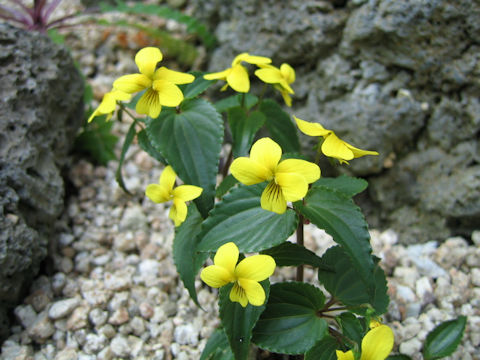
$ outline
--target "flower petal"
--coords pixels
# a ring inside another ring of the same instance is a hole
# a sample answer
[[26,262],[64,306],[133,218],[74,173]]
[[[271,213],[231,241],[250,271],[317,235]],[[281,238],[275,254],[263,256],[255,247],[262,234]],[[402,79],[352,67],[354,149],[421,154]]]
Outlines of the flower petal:
[[325,136],[331,133],[333,131],[325,129],[323,126],[318,123],[313,123],[302,120],[294,116],[294,118],[296,122],[299,129],[305,134],[311,136]]
[[265,297],[265,292],[261,284],[256,281],[251,280],[242,278],[238,280],[239,286],[243,288],[247,297],[249,303],[255,306],[260,306],[264,304],[266,296]]
[[354,158],[354,152],[347,147],[346,143],[337,137],[334,132],[331,132],[325,139],[321,147],[322,152],[327,156],[339,159],[340,160],[350,160]]
[[173,191],[173,196],[184,201],[189,201],[194,199],[200,196],[203,190],[202,188],[197,186],[191,185],[183,185],[176,187]]
[[248,299],[246,295],[245,290],[241,287],[239,286],[237,282],[236,281],[230,293],[229,297],[232,302],[239,302],[242,307],[246,307],[248,303]]
[[308,161],[297,159],[289,159],[282,161],[278,164],[276,172],[276,176],[280,173],[294,173],[302,175],[305,179],[307,183],[312,183],[318,180],[320,177],[321,172],[319,166],[314,163]]
[[308,183],[302,175],[295,173],[280,173],[275,176],[277,184],[281,189],[285,201],[297,201],[303,198],[306,194],[308,190]]
[[355,147],[345,142],[345,145],[353,152],[354,156],[354,158],[358,158],[367,155],[379,155],[379,153],[375,151],[373,151],[363,150]]
[[246,185],[253,185],[270,179],[273,175],[272,171],[271,171],[261,164],[249,158],[245,157],[239,157],[233,161],[230,167],[230,171],[235,178],[242,183]]
[[147,88],[151,86],[152,82],[150,78],[143,74],[131,74],[122,76],[115,80],[113,84],[113,88],[127,93],[132,94],[138,92]]
[[283,79],[279,69],[271,67],[267,68],[262,68],[255,71],[255,75],[263,81],[263,82],[271,84],[280,83]]
[[227,75],[226,80],[233,89],[238,92],[247,93],[250,88],[250,83],[248,73],[246,69],[241,65],[239,64],[234,66],[231,70],[231,72]]
[[216,265],[212,265],[203,269],[200,275],[200,277],[205,283],[211,287],[215,288],[219,288],[229,283],[234,280],[231,273],[230,273],[224,268]]
[[92,113],[88,119],[87,122],[91,122],[93,119],[93,118],[98,116],[103,115],[98,109],[98,108],[93,112]]
[[350,350],[344,353],[344,352],[340,350],[336,350],[336,352],[337,360],[354,360],[354,355],[352,351],[353,350]]
[[271,63],[271,59],[267,57],[251,55],[247,53],[242,53],[238,55],[237,55],[233,61],[232,63],[232,67],[244,61],[248,63],[257,65],[262,64],[267,64]]
[[394,335],[392,330],[386,325],[381,325],[370,330],[365,336],[362,341],[362,349],[361,360],[385,360],[388,356],[392,350],[394,343]]
[[275,261],[271,256],[267,255],[253,255],[245,258],[236,266],[235,271],[235,277],[245,279],[256,281],[262,281],[266,279],[272,275],[275,269],[276,265]]
[[229,242],[219,247],[215,255],[214,260],[214,264],[223,268],[233,277],[236,264],[237,264],[239,253],[238,247],[233,242]]
[[139,72],[150,78],[152,78],[156,68],[158,62],[162,60],[163,56],[161,52],[158,48],[152,47],[146,47],[137,52],[135,58],[135,62],[139,68]]
[[168,81],[174,84],[187,84],[192,82],[196,79],[193,75],[189,74],[168,69],[168,68],[164,67],[160,67],[155,73],[154,76],[154,80],[160,80],[160,79]]
[[283,77],[287,82],[289,84],[293,83],[295,80],[295,72],[293,68],[288,64],[287,63],[283,63],[280,67],[280,72],[281,72]]
[[136,112],[140,114],[146,114],[152,118],[156,118],[160,114],[161,110],[160,98],[158,92],[150,88],[149,88],[140,98],[136,105]]
[[183,101],[184,97],[182,91],[178,87],[178,86],[168,81],[164,80],[155,80],[153,83],[153,89],[159,94],[160,104],[164,106],[174,107],[179,105]]
[[149,184],[146,188],[145,193],[147,197],[151,200],[156,203],[161,203],[166,202],[170,200],[170,193],[168,189],[161,185],[157,184]]
[[281,90],[280,91],[282,96],[285,103],[288,107],[291,107],[292,105],[292,99],[290,95],[289,95],[287,91]]
[[[271,181],[267,186],[263,192],[261,198],[261,207],[266,210],[281,214],[285,213],[286,209],[286,200],[283,194],[281,187],[274,182],[276,181]],[[304,180],[300,175],[299,178]]]
[[175,184],[176,176],[177,176],[175,172],[172,167],[169,165],[167,166],[166,166],[161,175],[159,181],[160,185],[166,188],[170,192],[171,192]]
[[280,146],[270,138],[261,138],[253,144],[250,153],[250,158],[255,161],[261,164],[274,173],[277,165],[280,160],[282,154],[282,150]]
[[174,221],[176,227],[180,225],[184,222],[187,216],[188,209],[186,204],[183,200],[176,198],[173,199],[173,204],[171,208],[169,213],[169,217]]
[[212,73],[204,75],[204,79],[209,80],[217,80],[222,79],[220,80],[225,80],[232,70],[233,69],[229,68],[225,70],[224,71]]

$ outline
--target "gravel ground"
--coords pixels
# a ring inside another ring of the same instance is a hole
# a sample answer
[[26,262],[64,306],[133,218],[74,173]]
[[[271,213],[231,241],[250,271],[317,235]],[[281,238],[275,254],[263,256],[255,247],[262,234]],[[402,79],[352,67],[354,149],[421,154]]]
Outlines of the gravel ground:
[[[171,252],[174,229],[168,217],[168,206],[153,203],[143,196],[146,185],[157,181],[162,169],[133,143],[124,165],[124,177],[126,185],[133,195],[126,195],[115,182],[116,161],[105,167],[95,167],[82,159],[72,165],[68,177],[72,185],[65,213],[56,226],[59,237],[52,240],[51,257],[46,273],[36,279],[23,303],[15,309],[15,322],[9,338],[2,346],[1,359],[67,360],[74,359],[197,359],[209,336],[219,323],[216,292],[197,281],[199,300],[206,311],[199,310],[190,299],[177,275]],[[420,350],[427,333],[439,323],[463,314],[469,317],[466,332],[460,347],[449,359],[480,359],[480,231],[474,232],[472,245],[460,237],[447,239],[440,245],[433,242],[420,245],[405,246],[397,244],[397,236],[391,229],[383,232],[371,230],[374,252],[381,257],[388,277],[391,302],[385,321],[395,330],[395,349],[421,360]],[[67,36],[68,44],[92,86],[97,100],[109,89],[114,79],[120,75],[137,71],[132,58],[138,48],[134,33],[90,26],[78,29]],[[306,226],[305,242],[309,248],[321,253],[333,243],[327,234],[312,226]],[[294,277],[292,269],[281,269],[273,277],[273,281]],[[114,133],[125,134],[129,126],[128,121],[114,124]],[[313,271],[307,269],[305,277],[315,283]],[[119,33],[128,40],[119,46]],[[80,6],[73,0],[69,5]],[[177,29],[175,24],[170,24],[171,29]]]

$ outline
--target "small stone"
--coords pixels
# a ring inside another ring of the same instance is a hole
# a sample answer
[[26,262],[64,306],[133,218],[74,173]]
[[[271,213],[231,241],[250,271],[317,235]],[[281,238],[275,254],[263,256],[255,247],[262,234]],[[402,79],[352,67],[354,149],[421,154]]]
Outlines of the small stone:
[[67,322],[67,329],[70,330],[78,330],[84,328],[88,323],[88,314],[89,310],[88,307],[84,306],[80,306],[75,309],[69,318]]
[[20,345],[16,342],[11,340],[6,340],[2,346],[1,358],[7,360],[31,360],[33,353],[31,346]]
[[98,330],[98,333],[101,334],[110,339],[114,337],[116,335],[116,331],[114,327],[112,325],[108,324],[106,324]]
[[76,360],[78,359],[78,355],[76,350],[72,348],[68,348],[68,347],[57,353],[56,357],[55,355],[55,360]]
[[53,296],[49,288],[48,290],[44,289],[40,289],[36,290],[29,295],[25,300],[25,303],[30,304],[32,305],[36,312],[40,312],[44,310],[50,303],[52,299]]
[[472,284],[476,287],[480,287],[480,269],[478,268],[472,268],[471,271],[471,278]]
[[472,234],[471,238],[474,244],[478,247],[480,247],[480,230],[476,230],[472,232]]
[[108,312],[104,311],[99,308],[95,308],[90,311],[89,316],[90,321],[96,328],[105,324],[108,318]]
[[75,239],[73,235],[74,234],[66,233],[61,233],[58,238],[58,242],[61,247],[65,247],[70,245],[74,240]]
[[131,335],[127,338],[130,350],[130,356],[134,358],[137,358],[142,349],[143,345],[143,340],[138,337]]
[[126,208],[124,212],[123,216],[120,222],[120,230],[125,232],[130,231],[135,231],[142,230],[146,229],[148,224],[148,220],[143,211],[142,207],[138,206],[132,206]]
[[108,322],[113,325],[120,325],[126,323],[129,319],[129,315],[127,309],[123,307],[120,307],[115,311],[109,319]]
[[130,321],[130,325],[134,335],[139,336],[141,336],[145,331],[145,321],[140,317],[136,316]]
[[401,301],[406,304],[415,301],[416,297],[415,294],[409,287],[401,285],[397,285],[396,290],[397,288],[397,298]]
[[416,293],[418,297],[422,302],[422,304],[425,304],[433,301],[433,289],[431,285],[430,281],[427,277],[423,277],[416,281],[415,285]]
[[53,323],[49,320],[47,311],[44,311],[39,314],[33,323],[27,329],[28,334],[32,339],[38,343],[43,343],[50,337],[54,334],[55,330]]
[[110,273],[106,273],[105,276],[105,288],[111,290],[118,291],[125,290],[129,288],[131,284],[131,278],[127,276],[129,275],[123,274],[122,275],[124,276],[120,276],[114,275]]
[[193,345],[197,345],[198,343],[198,332],[191,324],[187,324],[185,325],[177,326],[174,331],[174,338],[175,342],[182,345],[186,345],[188,344]]
[[20,305],[15,308],[14,313],[17,318],[25,329],[32,325],[35,321],[37,317],[37,314],[31,305]]
[[413,356],[416,354],[420,353],[421,347],[422,349],[422,344],[420,340],[416,338],[413,338],[409,340],[401,343],[399,349],[401,353],[406,355]]
[[52,288],[53,292],[57,295],[60,295],[66,283],[66,276],[64,273],[60,272],[57,272],[52,278]]
[[130,353],[130,346],[128,342],[127,338],[121,335],[117,335],[111,340],[110,347],[114,355],[118,356],[119,357],[128,357]]
[[114,357],[114,355],[110,347],[110,345],[102,350],[97,354],[97,360],[112,360]]
[[128,252],[133,251],[137,248],[136,247],[135,241],[132,233],[131,232],[127,232],[125,233],[121,233],[116,235],[113,241],[113,248],[116,250],[123,252]]
[[83,346],[83,351],[88,354],[95,354],[97,353],[104,348],[108,341],[108,340],[104,335],[100,334],[99,335],[90,333],[86,335],[86,340],[84,345]]
[[65,317],[65,316],[70,315],[75,308],[80,305],[80,299],[78,298],[73,298],[71,299],[67,299],[58,301],[53,304],[50,308],[48,313],[50,318],[54,320]]
[[149,303],[143,302],[139,305],[139,311],[141,316],[146,319],[150,319],[154,315],[154,311],[152,307]]

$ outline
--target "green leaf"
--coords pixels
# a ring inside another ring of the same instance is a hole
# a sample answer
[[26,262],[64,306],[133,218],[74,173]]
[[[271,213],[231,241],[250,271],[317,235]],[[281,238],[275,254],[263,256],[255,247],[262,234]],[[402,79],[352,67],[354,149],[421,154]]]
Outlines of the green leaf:
[[148,137],[151,143],[161,154],[174,169],[185,184],[195,185],[203,188],[202,195],[195,201],[203,217],[207,216],[208,212],[214,205],[216,178],[223,139],[223,121],[211,104],[202,99],[185,100],[181,105],[180,114],[172,109],[163,110],[158,118],[148,120],[146,129]]
[[289,115],[285,112],[284,112],[279,104],[272,100],[267,99],[262,102],[260,106],[260,111],[266,116],[266,126],[273,140],[279,144],[284,152],[300,152],[301,150],[296,127],[291,120]]
[[362,339],[364,334],[364,330],[358,318],[353,314],[349,312],[345,312],[336,317],[336,319],[342,330],[343,335],[355,343],[360,347]]
[[192,83],[184,85],[180,85],[181,90],[182,89],[185,99],[190,99],[194,98],[205,91],[208,87],[212,85],[215,81],[211,80],[207,80],[203,78],[204,72],[191,72],[191,74],[195,76],[195,80]]
[[253,342],[262,348],[270,351],[288,354],[299,354],[304,353],[310,349],[317,341],[323,338],[327,330],[327,324],[325,320],[317,316],[318,311],[324,306],[325,298],[321,290],[309,284],[297,282],[285,282],[272,285],[270,289],[270,294],[266,309],[262,314],[255,327],[253,333]]
[[220,328],[215,330],[208,340],[203,350],[201,355],[200,360],[235,360],[232,352],[229,345],[228,339],[223,328]]
[[[366,310],[365,304],[370,304],[378,315],[385,313],[387,309],[389,300],[387,293],[387,285],[385,275],[380,266],[376,265],[372,274],[373,292],[368,291],[359,273],[354,266],[350,258],[346,255],[346,251],[341,246],[336,246],[328,249],[322,257],[322,266],[318,271],[318,279],[332,295],[340,300],[345,305],[359,308],[351,310],[364,314]],[[324,271],[323,268],[329,268],[334,271]]]
[[336,340],[330,336],[327,335],[313,346],[311,349],[306,352],[304,360],[337,360],[336,351],[338,345]]
[[314,267],[318,267],[322,265],[321,260],[316,254],[302,246],[289,242],[284,242],[284,243],[269,249],[262,251],[262,253],[272,256],[275,260],[277,266],[297,266],[305,264]]
[[311,187],[303,202],[296,202],[294,205],[302,214],[307,219],[308,219],[318,227],[324,230],[333,237],[333,240],[341,245],[351,260],[353,266],[371,295],[373,296],[375,284],[373,276],[374,265],[371,253],[372,250],[369,241],[370,237],[367,224],[359,208],[355,205],[351,199],[342,193],[323,186]]
[[283,214],[278,214],[262,209],[260,205],[260,196],[266,184],[259,184],[251,186],[241,185],[233,190],[220,201],[216,205],[204,222],[200,242],[198,247],[199,251],[215,252],[222,245],[232,241],[237,245],[241,252],[255,252],[270,248],[283,242],[295,231],[299,219],[293,210],[288,210]]
[[432,360],[442,358],[451,355],[456,349],[460,343],[464,333],[467,319],[465,316],[460,316],[456,319],[444,322],[439,325],[428,334],[423,349],[423,355],[425,360]]
[[[242,360],[247,359],[249,351],[252,334],[252,330],[261,314],[265,310],[265,305],[259,306],[254,306],[249,304],[244,308],[237,302],[230,301],[229,297],[230,291],[233,287],[233,283],[231,283],[221,288],[219,292],[220,318],[232,350],[235,355],[235,360]],[[267,300],[269,295],[269,279],[260,282],[265,291]]]
[[150,155],[152,157],[158,161],[166,165],[166,161],[160,153],[160,152],[155,149],[151,144],[145,129],[142,129],[141,131],[137,133],[137,138],[140,148]]
[[105,120],[106,116],[93,118],[93,121],[87,124],[75,140],[74,146],[77,151],[87,154],[96,162],[102,165],[106,165],[110,160],[114,160],[117,158],[114,151],[116,143],[118,142],[118,137],[110,133],[113,123]]
[[323,177],[319,179],[319,180],[312,184],[313,187],[317,187],[322,186],[335,190],[337,190],[349,197],[352,197],[357,194],[365,190],[368,186],[368,182],[360,178],[356,178],[344,175],[342,175],[336,178]]
[[116,5],[111,5],[102,1],[99,5],[101,12],[122,12],[130,14],[135,14],[154,15],[168,19],[171,19],[186,25],[186,30],[191,34],[197,35],[204,43],[206,47],[211,48],[216,45],[216,37],[208,30],[206,26],[193,17],[187,15],[179,11],[173,9],[167,6],[160,6],[156,4],[143,4],[141,2],[127,5],[124,1],[116,0]]
[[388,359],[385,360],[411,360],[411,357],[408,356],[403,354],[398,354],[396,355],[392,355],[386,358]]
[[195,205],[191,204],[188,208],[188,216],[184,223],[180,226],[177,229],[173,244],[173,258],[178,272],[193,301],[199,306],[195,286],[195,277],[201,267],[209,255],[206,253],[199,253],[196,251],[197,241],[197,236],[200,232],[201,226],[203,220]]
[[133,122],[130,127],[125,137],[121,152],[115,176],[116,180],[119,185],[126,193],[130,194],[130,193],[126,188],[123,178],[121,170],[125,156],[136,134],[136,122]]
[[[246,93],[247,94],[236,94],[221,100],[217,101],[214,105],[217,111],[220,113],[224,112],[231,108],[238,107],[243,107],[242,102],[243,100],[246,109],[250,109],[253,106],[258,102],[258,98],[254,95]],[[242,101],[242,97],[244,98]]]
[[233,140],[233,154],[235,158],[238,157],[247,155],[252,144],[256,133],[263,125],[265,121],[265,116],[260,112],[256,111],[247,115],[246,110],[240,107],[235,107],[227,110],[227,117]]
[[238,180],[231,174],[227,175],[216,189],[216,196],[217,198],[221,198],[234,186],[238,183]]

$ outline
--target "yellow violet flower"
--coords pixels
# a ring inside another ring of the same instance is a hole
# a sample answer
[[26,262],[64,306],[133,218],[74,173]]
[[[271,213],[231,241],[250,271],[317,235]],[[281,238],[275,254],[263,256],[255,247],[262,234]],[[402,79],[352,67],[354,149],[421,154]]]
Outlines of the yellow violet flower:
[[260,306],[264,304],[266,296],[263,288],[259,282],[265,280],[273,274],[276,266],[274,259],[268,255],[256,255],[245,258],[237,264],[239,253],[238,247],[232,241],[219,247],[214,258],[214,265],[210,265],[202,270],[200,277],[206,284],[214,288],[219,288],[233,282],[234,284],[228,298],[233,302],[239,302],[243,308],[249,303],[255,306]]
[[176,174],[171,166],[167,166],[162,173],[159,180],[159,184],[149,184],[146,189],[146,196],[156,203],[161,203],[171,201],[172,199],[173,203],[168,216],[174,221],[176,227],[185,221],[187,214],[187,208],[186,201],[192,200],[200,196],[203,190],[202,188],[191,185],[181,185],[175,188],[174,187],[176,178]]
[[[361,346],[361,355],[360,360],[385,360],[393,349],[394,341],[394,335],[392,330],[386,325],[380,325],[369,330],[363,339]],[[354,360],[354,354],[352,350],[345,352],[336,349],[337,360]]]
[[324,137],[324,141],[321,147],[321,150],[324,155],[338,159],[342,163],[348,163],[349,160],[367,155],[378,155],[378,152],[359,149],[348,143],[338,138],[332,130],[328,130],[318,123],[313,123],[302,120],[294,116],[297,125],[300,130],[307,135],[312,136],[320,136]]
[[136,53],[135,60],[140,73],[126,75],[122,76],[115,81],[113,85],[114,88],[125,92],[131,94],[144,90],[146,90],[137,103],[136,108],[137,113],[141,114],[145,114],[153,118],[158,117],[162,106],[174,107],[179,105],[184,99],[183,93],[177,85],[190,83],[194,81],[195,77],[193,75],[170,70],[165,67],[156,68],[158,63],[162,60],[163,56],[160,50],[154,47],[146,47]]
[[100,104],[90,116],[87,122],[91,122],[93,119],[95,117],[107,114],[107,120],[110,120],[116,107],[118,101],[123,101],[130,100],[131,95],[122,91],[113,89],[112,91],[108,92],[104,95],[102,100]]
[[287,106],[291,107],[292,102],[290,94],[294,94],[293,90],[290,86],[295,80],[295,72],[293,68],[289,65],[287,63],[283,63],[279,69],[273,66],[269,65],[259,65],[260,69],[255,71],[255,75],[261,79],[264,83],[274,84],[274,86],[281,94]]
[[263,192],[261,198],[261,207],[266,210],[281,214],[286,211],[287,201],[297,201],[303,198],[306,194],[308,190],[308,184],[312,183],[320,178],[320,168],[315,164],[304,160],[296,159],[289,159],[281,161],[282,151],[280,146],[270,138],[262,138],[253,144],[250,153],[250,157],[240,157],[234,160],[231,165],[230,170],[232,174],[237,180],[246,185],[253,185],[267,180],[269,183]]
[[247,53],[241,53],[233,60],[231,68],[229,68],[223,71],[204,75],[205,80],[223,80],[228,83],[220,90],[225,91],[230,85],[236,92],[247,93],[250,88],[250,83],[247,69],[240,63],[245,62],[257,65],[270,63],[271,59],[264,57],[251,55]]

